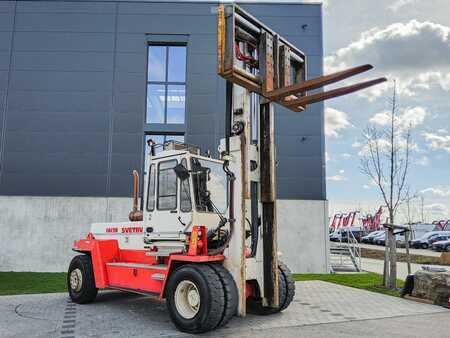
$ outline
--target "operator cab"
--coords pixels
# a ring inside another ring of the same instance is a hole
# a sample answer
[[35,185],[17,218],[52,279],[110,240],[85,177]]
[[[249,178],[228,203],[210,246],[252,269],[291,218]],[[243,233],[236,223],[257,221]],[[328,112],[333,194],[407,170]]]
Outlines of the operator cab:
[[148,160],[148,167],[144,180],[144,206],[143,219],[147,225],[145,229],[144,242],[147,248],[152,249],[157,246],[160,255],[162,242],[166,243],[168,254],[181,249],[193,225],[205,225],[208,230],[215,229],[222,223],[226,222],[226,218],[228,206],[228,178],[223,166],[223,161],[202,156],[198,148],[175,141],[169,141],[161,145],[153,145]]

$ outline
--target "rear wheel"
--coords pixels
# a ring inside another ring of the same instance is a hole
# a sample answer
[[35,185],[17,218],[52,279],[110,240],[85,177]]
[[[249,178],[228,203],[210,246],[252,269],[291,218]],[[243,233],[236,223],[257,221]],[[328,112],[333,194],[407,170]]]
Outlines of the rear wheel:
[[177,328],[181,331],[189,333],[202,333],[216,328],[222,320],[225,307],[225,301],[223,285],[218,275],[213,268],[205,264],[199,265],[189,264],[180,267],[172,273],[168,281],[166,292],[167,292],[166,302],[168,310],[172,320]]
[[264,306],[263,307],[261,298],[257,299],[252,298],[248,299],[247,304],[249,312],[260,315],[268,315],[280,312],[284,310],[289,306],[293,299],[295,295],[295,283],[292,277],[291,271],[289,269],[285,264],[280,261],[278,263],[278,273],[279,296],[279,305],[277,308]]
[[67,278],[67,282],[69,295],[72,301],[79,304],[83,304],[91,302],[95,300],[98,290],[95,284],[94,274],[92,264],[91,257],[87,255],[78,255],[73,258],[69,266]]
[[421,246],[422,249],[427,249],[428,248],[428,244],[424,243],[422,243]]

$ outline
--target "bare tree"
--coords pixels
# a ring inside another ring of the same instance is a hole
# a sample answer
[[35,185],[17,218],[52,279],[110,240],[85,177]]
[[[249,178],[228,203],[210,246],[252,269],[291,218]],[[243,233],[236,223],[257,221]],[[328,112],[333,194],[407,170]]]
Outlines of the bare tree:
[[409,188],[407,182],[407,177],[410,157],[411,139],[411,125],[405,126],[405,121],[401,121],[398,115],[396,85],[394,80],[394,86],[392,98],[389,101],[390,106],[389,125],[383,128],[379,128],[372,126],[368,126],[363,133],[364,140],[363,153],[360,169],[377,187],[388,211],[389,215],[389,225],[387,230],[385,263],[384,274],[384,285],[392,289],[396,288],[396,278],[397,274],[396,267],[396,244],[394,232],[395,216],[399,206],[406,201],[409,195]]

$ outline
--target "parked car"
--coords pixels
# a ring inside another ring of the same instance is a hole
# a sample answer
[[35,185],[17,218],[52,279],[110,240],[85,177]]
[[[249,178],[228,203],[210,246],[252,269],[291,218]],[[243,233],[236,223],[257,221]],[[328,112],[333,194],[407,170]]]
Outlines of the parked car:
[[421,238],[410,241],[410,247],[415,248],[419,248],[426,249],[430,247],[432,243],[439,240],[443,240],[450,236],[450,231],[432,231],[423,235]]
[[380,234],[384,233],[384,230],[377,230],[379,231],[374,231],[365,236],[364,235],[361,239],[361,242],[364,243],[372,244],[375,237],[379,236]]
[[359,240],[364,234],[364,230],[360,227],[343,227],[345,228],[340,228],[336,229],[333,233],[330,234],[330,241],[337,242],[342,241],[346,241],[348,233],[351,232],[356,239]]
[[[386,243],[385,238],[385,233],[383,230],[383,233],[377,236],[373,239],[373,243],[377,245],[383,245],[383,247]],[[404,233],[402,232],[395,232],[395,238],[396,242],[398,242],[404,240]]]
[[434,242],[432,245],[432,249],[436,251],[450,251],[450,239],[446,239],[448,240],[438,241]]

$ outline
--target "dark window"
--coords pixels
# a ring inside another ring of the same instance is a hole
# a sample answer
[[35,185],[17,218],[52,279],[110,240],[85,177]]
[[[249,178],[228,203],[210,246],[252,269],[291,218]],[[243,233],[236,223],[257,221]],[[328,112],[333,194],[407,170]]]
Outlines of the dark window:
[[177,165],[177,160],[171,160],[159,163],[158,178],[158,198],[157,205],[159,210],[172,210],[176,209],[177,205],[177,178],[174,170],[172,169]]
[[155,207],[155,165],[152,164],[149,169],[148,188],[147,207],[147,211],[153,211]]
[[[190,194],[190,188],[189,179],[187,179],[180,182],[180,210],[183,212],[189,212],[192,210],[192,206]],[[187,170],[187,163],[186,159],[182,159],[181,163]]]
[[184,124],[185,120],[186,75],[186,46],[168,45],[148,45],[148,52],[147,93],[147,106],[146,123],[151,124]]

